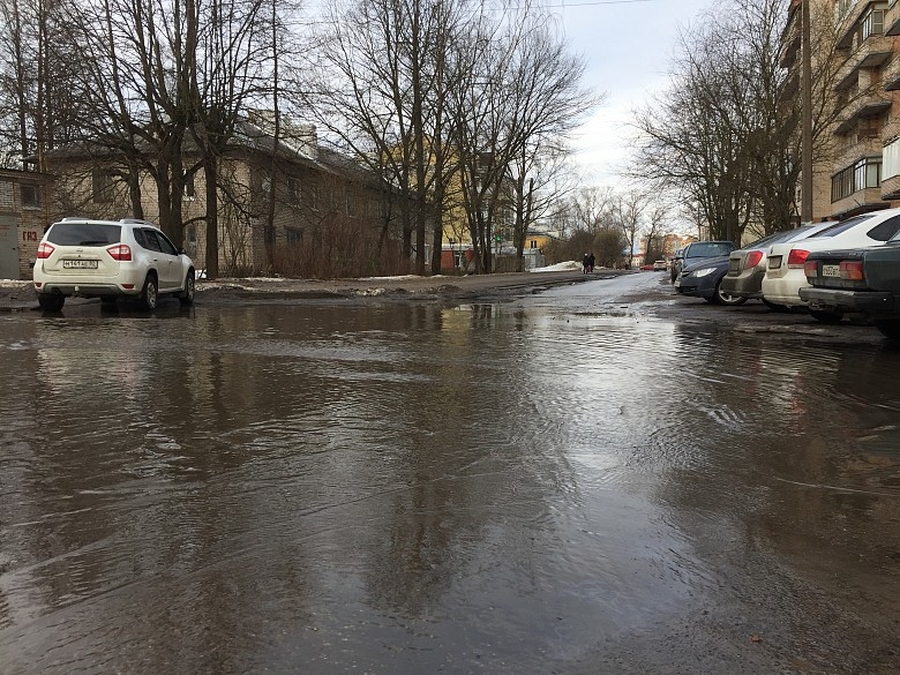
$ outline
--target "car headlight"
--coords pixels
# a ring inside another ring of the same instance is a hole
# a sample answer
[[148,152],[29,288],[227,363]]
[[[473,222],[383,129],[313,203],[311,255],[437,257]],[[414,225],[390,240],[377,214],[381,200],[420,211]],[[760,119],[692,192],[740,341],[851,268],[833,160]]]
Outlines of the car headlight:
[[703,268],[694,272],[694,277],[703,277],[708,275],[713,272],[715,268]]

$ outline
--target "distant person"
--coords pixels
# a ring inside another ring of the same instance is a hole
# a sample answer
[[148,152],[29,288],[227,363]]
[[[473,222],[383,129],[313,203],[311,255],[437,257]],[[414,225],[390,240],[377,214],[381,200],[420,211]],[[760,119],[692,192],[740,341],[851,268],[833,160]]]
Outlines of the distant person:
[[593,253],[594,252],[591,252],[588,258],[588,272],[591,273],[593,272],[595,264],[595,257]]
[[585,274],[589,272],[590,257],[588,253],[585,253],[583,259],[583,273]]

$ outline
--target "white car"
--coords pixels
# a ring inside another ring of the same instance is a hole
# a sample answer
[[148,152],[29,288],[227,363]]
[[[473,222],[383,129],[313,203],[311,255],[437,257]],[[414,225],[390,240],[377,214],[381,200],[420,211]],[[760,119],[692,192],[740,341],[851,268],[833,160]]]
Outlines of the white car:
[[[809,286],[804,271],[804,264],[810,252],[841,248],[866,248],[882,245],[900,231],[900,208],[892,208],[860,215],[834,224],[801,241],[773,244],[768,252],[768,266],[761,285],[763,298],[769,306],[782,308],[807,306],[799,296],[799,289]],[[818,319],[828,322],[832,317],[817,312],[811,312]]]
[[133,219],[113,221],[78,218],[65,218],[48,227],[39,245],[33,272],[33,283],[40,307],[46,311],[59,312],[68,296],[98,297],[105,303],[112,303],[121,297],[137,299],[145,309],[155,310],[160,294],[175,294],[184,306],[193,303],[195,288],[195,269],[191,259],[174,245],[162,231],[149,222]]

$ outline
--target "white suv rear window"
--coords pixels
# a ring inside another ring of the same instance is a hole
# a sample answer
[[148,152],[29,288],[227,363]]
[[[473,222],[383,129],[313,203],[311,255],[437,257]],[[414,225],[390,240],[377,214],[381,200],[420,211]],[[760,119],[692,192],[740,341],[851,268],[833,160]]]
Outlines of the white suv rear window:
[[62,246],[105,246],[120,242],[121,238],[121,226],[110,224],[86,223],[54,223],[47,234],[47,241]]

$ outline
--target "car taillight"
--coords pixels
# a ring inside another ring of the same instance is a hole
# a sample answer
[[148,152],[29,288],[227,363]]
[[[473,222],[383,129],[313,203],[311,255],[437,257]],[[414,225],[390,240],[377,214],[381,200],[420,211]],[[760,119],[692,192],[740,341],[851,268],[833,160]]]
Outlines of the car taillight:
[[46,259],[50,257],[54,250],[55,250],[53,246],[45,242],[41,242],[38,247],[37,254],[37,259]]
[[862,281],[864,280],[863,264],[862,261],[842,261],[839,266],[841,278],[845,280]]
[[804,266],[807,258],[810,252],[802,249],[792,249],[788,256],[788,268],[805,268]]
[[130,246],[123,244],[117,244],[106,249],[108,253],[114,260],[121,261],[132,261],[132,252]]
[[751,269],[757,266],[761,261],[763,256],[763,252],[759,250],[752,250],[748,255],[745,262],[744,269]]
[[818,276],[817,261],[808,261],[804,263],[803,267],[805,275],[809,278],[814,278]]

